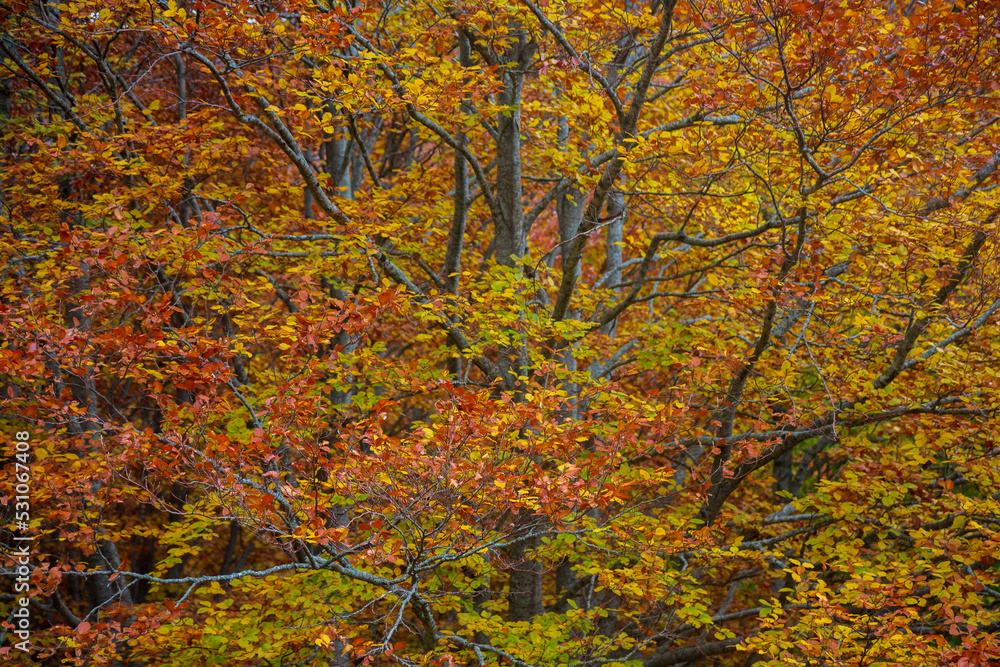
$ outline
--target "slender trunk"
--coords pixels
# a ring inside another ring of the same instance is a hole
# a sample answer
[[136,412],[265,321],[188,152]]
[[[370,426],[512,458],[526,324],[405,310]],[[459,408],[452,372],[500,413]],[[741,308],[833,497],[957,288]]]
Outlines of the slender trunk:
[[[623,194],[619,192],[613,192],[609,197],[607,210],[609,219],[606,230],[605,286],[612,286],[621,283],[621,270],[623,259],[622,245],[625,211]],[[617,322],[613,320],[602,327],[602,333],[609,336],[614,336]]]
[[[469,204],[468,164],[460,150],[454,150],[454,190],[454,209],[443,271],[445,290],[452,295],[458,295],[459,275]],[[459,57],[461,67],[470,67],[470,46],[467,38],[463,32],[458,31]],[[457,380],[462,380],[462,372],[461,357],[455,356],[448,360],[448,371]],[[456,137],[461,146],[467,145],[467,135],[463,132]],[[471,113],[471,109],[465,100],[460,106],[463,114]]]
[[[181,54],[175,54],[172,59],[176,74],[177,96],[177,113],[180,124],[184,125],[187,117],[188,95],[188,87],[186,65]],[[193,191],[196,184],[194,179],[189,176],[185,178],[183,182],[182,199],[179,207],[178,216],[182,227],[188,228],[192,216],[200,220],[201,212]],[[186,151],[182,158],[182,164],[185,170],[190,166],[190,151]]]
[[[509,267],[517,266],[527,250],[526,226],[522,199],[521,124],[520,106],[526,67],[533,57],[538,44],[519,26],[512,26],[513,34],[518,34],[518,43],[504,54],[504,59],[508,65],[503,72],[503,87],[498,95],[498,102],[504,109],[497,126],[497,199],[502,219],[494,219],[494,244],[497,264]],[[522,542],[508,550],[507,556],[511,563],[508,599],[510,621],[525,621],[542,612],[542,563],[530,553],[537,544],[537,540]],[[523,344],[515,343],[498,350],[505,388],[514,393],[514,399],[520,401],[523,397],[519,379],[527,364],[527,351]],[[533,517],[519,514],[514,520],[518,532],[530,530]]]
[[523,79],[523,73],[512,68],[504,75],[504,87],[499,96],[499,104],[507,109],[498,124],[497,153],[497,197],[503,218],[495,221],[495,246],[497,263],[506,266],[514,266],[526,250],[526,240],[524,236],[524,214],[522,204],[521,164],[520,107]]
[[[497,148],[497,197],[502,219],[494,219],[496,260],[499,265],[515,267],[527,250],[525,219],[522,203],[521,124],[520,107],[526,65],[530,62],[538,44],[521,29],[518,44],[506,55],[510,65],[503,74],[503,87],[498,96],[498,102],[505,110],[498,123]],[[527,361],[527,355],[524,345],[515,344],[499,350],[499,361],[504,374],[504,382],[508,391],[518,388],[519,378]]]
[[[87,580],[91,607],[100,608],[116,598],[122,605],[131,606],[132,599],[123,577],[111,578],[120,568],[121,560],[116,544],[102,535],[106,532],[99,526],[95,534],[94,553],[87,559],[89,566],[95,570]],[[71,378],[68,383],[74,399],[82,406],[87,406],[84,415],[76,418],[70,425],[71,432],[89,442],[91,447],[99,446],[101,428],[94,365],[88,364],[78,375],[64,368],[62,375]],[[90,330],[91,321],[83,305],[67,305],[65,316],[67,326],[81,330]],[[71,291],[76,294],[88,291],[90,284],[89,274],[90,268],[86,263],[80,266],[81,276],[73,282]],[[94,480],[90,487],[95,498],[103,487],[100,481]]]
[[[310,188],[304,186],[303,191],[303,217],[308,220],[313,219],[313,210],[314,200],[312,192]],[[314,153],[311,148],[305,151],[305,156],[311,165],[314,159]]]
[[542,602],[542,561],[531,556],[530,551],[538,546],[539,542],[537,537],[530,540],[523,541],[509,551],[511,562],[509,593],[508,597],[509,605],[509,618],[510,622],[528,621],[543,611]]
[[331,176],[331,185],[337,195],[347,199],[353,199],[353,193],[351,189],[350,140],[345,132],[343,136],[336,137],[325,142],[324,146],[326,171]]

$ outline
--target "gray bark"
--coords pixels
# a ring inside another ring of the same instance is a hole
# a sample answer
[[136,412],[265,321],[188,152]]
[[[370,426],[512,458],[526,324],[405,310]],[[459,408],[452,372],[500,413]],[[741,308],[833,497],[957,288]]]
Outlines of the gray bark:
[[538,545],[538,538],[521,542],[508,553],[512,562],[510,573],[509,596],[509,620],[513,622],[528,621],[543,611],[542,602],[542,563],[539,559],[531,557],[528,552]]
[[[468,165],[461,148],[454,150],[454,207],[445,260],[442,272],[445,289],[449,294],[458,295],[459,273],[461,267],[461,256],[463,248],[469,207],[469,188]],[[457,34],[459,49],[459,61],[462,68],[471,66],[470,53],[470,46],[466,35],[459,30]],[[448,360],[448,371],[458,382],[463,378],[461,357],[455,356]],[[467,135],[463,132],[456,135],[456,139],[462,148],[467,146]],[[463,114],[470,113],[472,108],[464,101],[460,107]]]
[[[621,281],[621,274],[623,259],[623,252],[622,245],[625,213],[624,198],[623,193],[616,192],[609,195],[607,212],[609,220],[606,229],[606,238],[605,285],[618,285]],[[614,336],[617,320],[613,320],[603,325],[601,330],[605,335]]]
[[499,119],[497,143],[497,198],[503,219],[494,219],[497,263],[511,267],[526,252],[525,219],[522,203],[521,124],[520,106],[526,65],[530,62],[537,45],[522,29],[517,46],[508,55],[509,61],[517,64],[507,68],[503,76],[503,87],[498,96],[498,103],[507,109]]

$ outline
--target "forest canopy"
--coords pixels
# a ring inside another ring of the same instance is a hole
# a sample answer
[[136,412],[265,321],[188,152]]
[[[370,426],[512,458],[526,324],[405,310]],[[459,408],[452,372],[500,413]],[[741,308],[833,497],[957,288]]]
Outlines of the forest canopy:
[[4,444],[0,501],[0,653],[10,665],[241,665],[594,667],[1000,665],[1000,243],[1000,6],[985,0],[6,0],[0,3],[0,420]]

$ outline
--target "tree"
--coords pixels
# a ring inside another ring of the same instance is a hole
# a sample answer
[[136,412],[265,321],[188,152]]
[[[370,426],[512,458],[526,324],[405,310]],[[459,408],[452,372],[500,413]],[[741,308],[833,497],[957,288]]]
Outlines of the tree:
[[[30,456],[12,446],[5,458],[4,639],[12,638],[20,596],[30,595],[31,650],[0,648],[15,664],[226,665],[510,664],[515,665],[988,665],[1000,660],[1000,526],[998,217],[1000,13],[992,2],[797,0],[373,2],[20,0],[3,6],[0,95],[4,148],[0,337],[4,432],[29,434]],[[19,545],[30,535],[30,592],[15,592]],[[18,528],[16,479],[30,470],[30,522]]]

